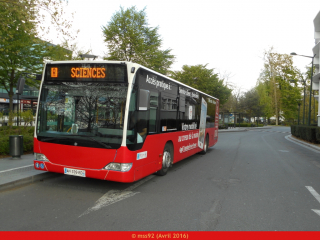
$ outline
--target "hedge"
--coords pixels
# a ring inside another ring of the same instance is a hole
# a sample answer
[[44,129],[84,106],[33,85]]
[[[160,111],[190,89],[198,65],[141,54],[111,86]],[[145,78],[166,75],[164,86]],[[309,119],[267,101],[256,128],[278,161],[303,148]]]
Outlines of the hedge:
[[292,125],[291,128],[291,134],[296,137],[307,141],[313,143],[320,143],[320,127],[314,126],[296,125]]
[[34,127],[26,126],[28,127],[20,126],[11,126],[13,127],[7,126],[4,126],[0,127],[0,155],[9,155],[9,136],[14,135],[22,135],[23,137],[23,148],[24,152],[28,152],[33,150],[33,141]]
[[320,127],[317,127],[316,130],[316,139],[319,144],[320,142]]

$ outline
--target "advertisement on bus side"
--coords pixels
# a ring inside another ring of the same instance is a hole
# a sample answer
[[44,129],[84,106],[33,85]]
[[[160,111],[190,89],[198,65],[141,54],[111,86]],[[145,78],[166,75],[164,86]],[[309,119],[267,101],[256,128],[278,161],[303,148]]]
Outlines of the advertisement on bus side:
[[205,137],[206,122],[207,112],[207,102],[202,97],[201,107],[200,124],[199,129],[199,133],[198,144],[199,148],[203,149]]

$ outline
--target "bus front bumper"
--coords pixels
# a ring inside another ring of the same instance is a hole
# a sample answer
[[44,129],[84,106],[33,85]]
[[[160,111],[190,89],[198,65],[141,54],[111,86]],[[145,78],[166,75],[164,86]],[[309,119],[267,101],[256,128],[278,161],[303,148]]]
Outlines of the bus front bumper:
[[110,170],[100,169],[87,169],[70,166],[66,166],[52,163],[48,161],[44,161],[34,160],[34,169],[39,170],[58,173],[62,174],[75,176],[82,177],[92,178],[104,180],[120,182],[133,182],[134,180],[134,173],[133,169],[132,169],[127,172],[123,172]]

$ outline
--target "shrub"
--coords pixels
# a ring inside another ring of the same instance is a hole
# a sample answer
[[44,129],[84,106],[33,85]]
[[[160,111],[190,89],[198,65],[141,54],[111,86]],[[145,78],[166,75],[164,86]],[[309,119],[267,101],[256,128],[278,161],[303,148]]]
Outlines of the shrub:
[[9,126],[13,126],[13,123],[14,119],[17,115],[15,112],[11,111],[9,113],[9,120],[8,124]]
[[23,119],[24,123],[25,126],[29,125],[31,126],[33,119],[34,116],[33,115],[32,110],[29,110],[21,112],[21,118]]
[[33,149],[33,137],[34,127],[29,127],[31,126],[26,127],[18,126],[3,126],[1,127],[0,128],[0,155],[9,155],[9,136],[14,135],[23,135],[23,146],[24,152],[32,151]]
[[320,143],[320,128],[318,127],[312,126],[296,125],[292,125],[291,128],[291,134],[294,136],[302,139],[312,143]]
[[33,136],[25,135],[27,136],[23,136],[23,151],[25,152],[32,151],[33,149]]
[[5,138],[7,137],[2,136],[1,138],[0,136],[0,155],[8,155],[9,153],[9,139]]

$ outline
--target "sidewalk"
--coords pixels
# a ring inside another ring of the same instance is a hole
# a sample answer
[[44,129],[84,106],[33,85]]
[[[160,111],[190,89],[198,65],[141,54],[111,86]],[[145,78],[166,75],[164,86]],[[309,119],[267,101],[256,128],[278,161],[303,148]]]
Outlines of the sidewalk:
[[[11,157],[5,158],[0,158],[0,192],[6,190],[39,181],[43,181],[45,179],[61,176],[61,174],[36,170],[35,170],[33,165],[34,155],[32,154],[26,154],[21,156],[21,159],[12,159]],[[309,149],[320,153],[320,147],[314,144],[307,143],[294,138],[290,135],[284,137],[289,141]],[[228,132],[242,132],[247,131],[251,128],[230,128],[228,129],[223,129],[219,130],[219,133]],[[267,129],[267,127],[261,127],[261,129]]]
[[238,128],[240,127],[236,127],[232,128],[230,127],[227,129],[220,129],[219,128],[218,133],[229,132],[242,132],[250,130],[263,129],[270,129],[270,127],[242,127]]
[[31,182],[41,181],[47,178],[52,178],[50,177],[58,176],[58,174],[35,170],[33,165],[34,155],[32,154],[26,154],[21,156],[21,159],[12,159],[11,157],[5,158],[0,158],[0,191],[6,190],[23,185],[33,183]]
[[219,128],[218,133],[229,132],[243,132],[248,130],[245,128],[238,128],[240,127],[230,128],[230,127],[227,129],[220,129]]

